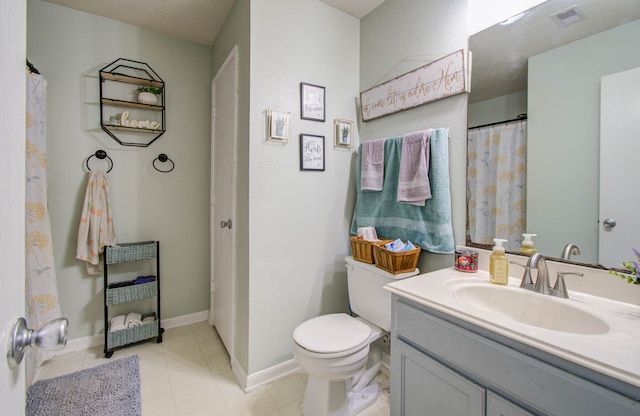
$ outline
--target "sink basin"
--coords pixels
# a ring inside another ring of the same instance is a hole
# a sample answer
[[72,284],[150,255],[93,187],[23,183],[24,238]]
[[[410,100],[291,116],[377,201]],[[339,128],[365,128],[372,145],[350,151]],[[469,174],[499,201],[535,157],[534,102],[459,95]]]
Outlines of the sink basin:
[[590,335],[602,334],[609,331],[609,326],[605,321],[585,310],[571,304],[568,299],[562,299],[536,293],[517,287],[470,283],[455,285],[451,288],[457,298],[466,303],[484,310],[502,315],[507,319],[514,320],[523,324],[545,329],[568,333]]

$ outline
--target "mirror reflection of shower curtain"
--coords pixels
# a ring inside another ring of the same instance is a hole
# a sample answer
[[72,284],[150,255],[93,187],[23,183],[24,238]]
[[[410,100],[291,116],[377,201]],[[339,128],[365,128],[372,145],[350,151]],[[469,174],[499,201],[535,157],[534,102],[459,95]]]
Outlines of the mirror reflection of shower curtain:
[[507,239],[508,243],[504,246],[509,250],[519,250],[522,239],[522,233],[526,231],[526,155],[527,151],[526,120],[470,129],[468,135],[467,186],[468,231],[470,240],[475,243],[492,245],[495,237]]
[[[47,206],[46,129],[46,80],[42,75],[27,71],[26,124],[26,152],[25,251],[26,266],[25,275],[26,316],[29,328],[38,329],[50,321],[61,316],[52,242],[51,228]],[[31,384],[38,368],[49,357],[45,350],[38,348],[28,350],[26,358],[27,385]]]

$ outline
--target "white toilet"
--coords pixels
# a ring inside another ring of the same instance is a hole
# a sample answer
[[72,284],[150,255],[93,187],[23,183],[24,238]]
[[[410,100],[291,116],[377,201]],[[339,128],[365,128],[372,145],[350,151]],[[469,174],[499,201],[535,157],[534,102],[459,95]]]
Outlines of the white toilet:
[[346,257],[346,262],[350,305],[357,318],[343,313],[324,315],[309,320],[299,325],[293,332],[294,344],[293,351],[294,359],[309,376],[303,403],[304,416],[353,416],[377,401],[379,390],[374,378],[380,369],[382,362],[382,354],[379,348],[371,348],[372,343],[390,331],[391,315],[391,294],[382,287],[396,280],[416,275],[419,271],[395,275],[378,268],[374,265],[356,261],[351,257]]

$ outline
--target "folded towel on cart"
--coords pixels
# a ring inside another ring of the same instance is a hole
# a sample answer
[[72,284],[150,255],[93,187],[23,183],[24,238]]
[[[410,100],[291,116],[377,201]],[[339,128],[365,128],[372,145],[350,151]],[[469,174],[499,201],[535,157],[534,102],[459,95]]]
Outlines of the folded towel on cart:
[[109,331],[116,331],[124,329],[126,329],[125,323],[125,319],[126,319],[125,315],[120,315],[113,317],[110,321]]
[[127,313],[124,324],[126,328],[130,328],[142,325],[142,315],[138,313],[132,312],[128,314]]

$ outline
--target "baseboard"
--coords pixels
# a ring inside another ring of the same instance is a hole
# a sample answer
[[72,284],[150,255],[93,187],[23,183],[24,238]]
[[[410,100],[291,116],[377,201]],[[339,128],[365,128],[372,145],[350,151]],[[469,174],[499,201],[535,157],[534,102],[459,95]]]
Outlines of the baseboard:
[[[98,346],[104,345],[104,333],[100,334],[72,339],[68,341],[66,346],[61,350],[49,352],[50,357],[89,349]],[[208,310],[166,319],[162,319],[161,324],[163,329],[169,329],[183,326],[205,321],[208,319]]]
[[241,387],[246,394],[260,387],[300,371],[301,370],[298,364],[292,359],[277,365],[250,375],[247,375],[235,358],[232,358],[232,370]]

